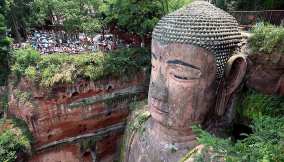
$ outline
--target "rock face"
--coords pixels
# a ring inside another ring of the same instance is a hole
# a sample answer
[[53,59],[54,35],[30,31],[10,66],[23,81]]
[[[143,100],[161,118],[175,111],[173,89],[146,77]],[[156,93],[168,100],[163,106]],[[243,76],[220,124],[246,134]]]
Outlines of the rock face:
[[[5,86],[0,86],[0,105],[3,105],[2,101],[3,103],[3,98],[7,93],[7,87]],[[0,111],[0,118],[4,113],[3,109],[2,108]]]
[[139,73],[130,79],[116,78],[110,78],[94,82],[85,80],[79,80],[73,84],[64,84],[58,85],[50,89],[46,89],[36,86],[36,84],[23,77],[17,85],[11,83],[9,86],[10,93],[9,104],[9,113],[23,120],[27,123],[29,128],[32,133],[35,140],[33,146],[36,152],[29,161],[32,162],[47,162],[56,161],[67,162],[95,161],[112,161],[117,157],[118,149],[118,145],[124,130],[126,118],[128,115],[128,103],[134,99],[138,99],[143,98],[147,89],[144,85],[148,85],[144,73]]
[[263,93],[270,95],[279,95],[283,96],[284,94],[284,55],[278,54],[269,55],[259,54],[252,54],[254,55],[249,55],[249,58],[250,62],[247,74],[247,78],[246,85],[247,87],[255,89]]

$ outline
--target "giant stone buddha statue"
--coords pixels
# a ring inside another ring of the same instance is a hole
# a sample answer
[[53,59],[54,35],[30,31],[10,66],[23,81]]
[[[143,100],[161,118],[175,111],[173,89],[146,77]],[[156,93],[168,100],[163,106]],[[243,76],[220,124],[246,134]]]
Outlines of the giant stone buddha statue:
[[150,85],[148,99],[148,105],[151,116],[145,123],[145,131],[142,133],[135,133],[132,140],[129,142],[127,155],[125,161],[130,162],[177,162],[191,150],[198,146],[195,135],[192,131],[191,127],[196,124],[205,125],[209,128],[213,128],[221,122],[230,111],[234,100],[235,93],[242,81],[246,71],[246,59],[241,55],[234,55],[241,40],[241,35],[238,29],[238,25],[234,17],[222,10],[205,1],[194,1],[189,5],[163,17],[156,26],[153,32],[152,41],[152,68]]

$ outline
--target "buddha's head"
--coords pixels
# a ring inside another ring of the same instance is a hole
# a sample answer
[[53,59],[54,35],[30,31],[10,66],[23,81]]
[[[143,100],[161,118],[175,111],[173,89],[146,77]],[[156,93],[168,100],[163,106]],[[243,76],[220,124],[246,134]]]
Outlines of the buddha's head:
[[152,118],[161,124],[174,129],[185,129],[190,127],[194,124],[201,124],[210,111],[215,108],[219,93],[225,94],[217,89],[226,82],[226,91],[231,91],[240,85],[244,72],[240,70],[229,70],[227,75],[232,77],[226,77],[225,72],[225,68],[229,59],[238,46],[241,40],[241,35],[238,29],[238,25],[235,19],[223,10],[219,9],[207,2],[201,1],[195,1],[188,6],[166,16],[161,19],[153,31],[152,46],[152,68],[150,85],[148,102]]

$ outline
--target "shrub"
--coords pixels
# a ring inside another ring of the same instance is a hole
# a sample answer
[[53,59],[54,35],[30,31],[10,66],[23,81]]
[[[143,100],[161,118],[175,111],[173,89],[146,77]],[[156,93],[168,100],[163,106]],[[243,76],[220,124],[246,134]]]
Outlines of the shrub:
[[[252,124],[250,126],[253,132],[249,135],[244,133],[240,134],[245,137],[244,139],[233,142],[230,138],[226,139],[218,138],[203,130],[198,127],[192,127],[197,135],[198,133],[198,142],[205,145],[207,150],[212,149],[214,154],[214,158],[218,157],[222,157],[225,161],[232,162],[244,162],[248,161],[253,162],[261,162],[284,161],[284,98],[279,96],[271,96],[262,94],[253,90],[246,90],[241,96],[237,109],[239,114],[241,118],[248,118],[252,120]],[[197,157],[206,157],[206,155],[201,155]]]
[[284,115],[284,97],[278,96],[273,96],[265,95],[253,90],[247,90],[242,94],[241,99],[238,104],[237,109],[238,113],[243,117],[250,118],[250,119],[254,118],[258,118],[264,115],[269,115],[267,116],[275,117],[279,116],[280,117]]
[[253,133],[248,136],[244,140],[240,140],[234,143],[229,139],[224,139],[218,138],[212,135],[207,132],[200,129],[201,128],[194,127],[195,132],[198,134],[198,139],[199,143],[203,144],[208,147],[212,148],[214,152],[215,152],[221,156],[227,161],[232,162],[244,162],[248,161],[253,162],[266,162],[273,161],[277,162],[284,161],[284,117],[274,118],[267,116],[263,116],[259,118],[255,118],[252,125]]
[[36,51],[30,48],[25,49],[19,49],[14,52],[14,62],[12,66],[12,73],[19,78],[22,77],[26,77],[31,80],[38,81],[41,86],[46,87],[51,87],[58,83],[73,83],[76,79],[81,78],[86,79],[97,80],[109,76],[126,76],[132,74],[132,75],[139,71],[143,70],[145,68],[149,69],[150,61],[150,56],[148,50],[139,48],[127,49],[119,50],[112,53],[87,53],[78,55],[58,54],[60,53],[45,56],[41,55]]
[[258,23],[252,31],[254,34],[254,35],[249,41],[252,48],[254,52],[265,53],[265,54],[278,53],[284,53],[284,28],[282,27],[278,27],[271,25],[265,25],[264,23],[260,23],[259,25]]
[[11,69],[13,73],[19,77],[24,74],[27,68],[30,68],[36,66],[36,65],[40,60],[40,54],[36,51],[31,48],[26,48],[28,49],[24,49],[16,50],[13,55],[14,65],[12,65]]
[[24,103],[30,102],[31,96],[32,98],[32,93],[23,91],[16,89],[15,88],[14,93],[15,99],[21,104],[26,104]]
[[28,130],[28,128],[24,125],[22,121],[16,120],[8,121],[10,120],[5,120],[5,122],[2,118],[1,122],[1,126],[4,124],[10,124],[11,126],[3,131],[4,132],[0,132],[0,161],[3,162],[15,162],[17,159],[19,154],[26,153],[30,153],[31,149],[31,135]]

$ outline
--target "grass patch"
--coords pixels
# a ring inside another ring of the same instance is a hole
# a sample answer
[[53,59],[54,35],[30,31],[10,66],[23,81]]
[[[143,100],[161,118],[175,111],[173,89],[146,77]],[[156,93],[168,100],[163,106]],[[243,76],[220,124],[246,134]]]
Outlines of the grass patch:
[[41,54],[32,48],[28,48],[24,49],[15,50],[13,56],[13,64],[11,69],[13,74],[19,79],[21,77],[25,77],[33,81],[37,82],[43,87],[51,87],[59,83],[73,83],[79,78],[94,80],[102,79],[102,78],[110,76],[115,76],[119,77],[132,75],[144,69],[150,69],[150,57],[148,49],[137,48],[120,50],[110,53],[88,53],[77,55],[61,54],[57,53],[45,56],[46,55],[39,55]]
[[269,54],[275,53],[279,54],[283,54],[284,52],[284,27],[278,27],[271,25],[269,25],[262,23],[258,24],[257,24],[252,31],[254,35],[249,41],[249,43],[254,52],[258,53]]

